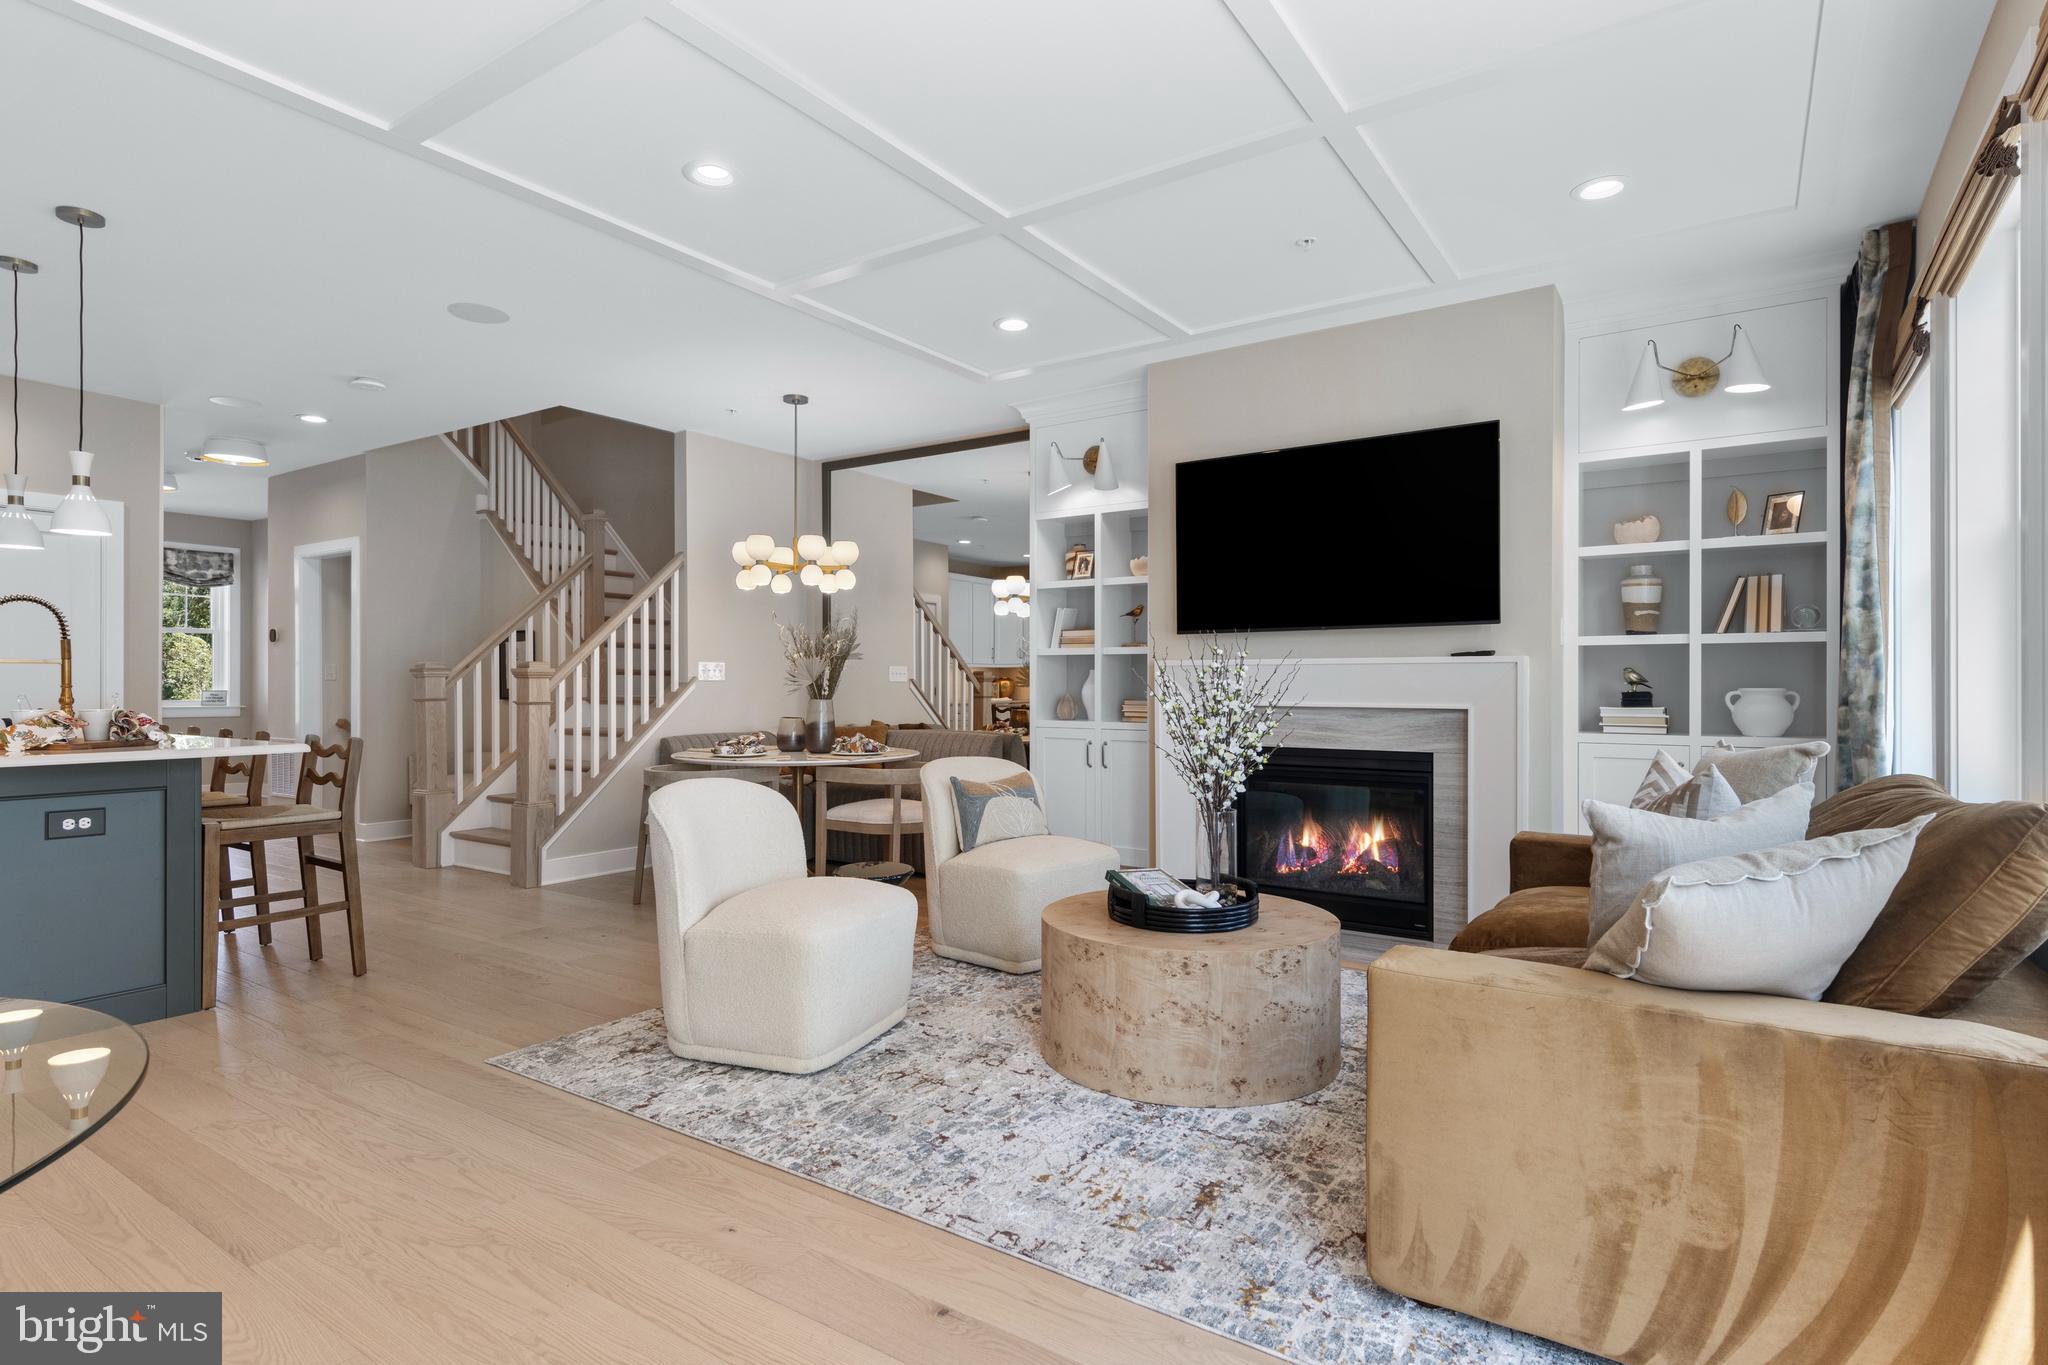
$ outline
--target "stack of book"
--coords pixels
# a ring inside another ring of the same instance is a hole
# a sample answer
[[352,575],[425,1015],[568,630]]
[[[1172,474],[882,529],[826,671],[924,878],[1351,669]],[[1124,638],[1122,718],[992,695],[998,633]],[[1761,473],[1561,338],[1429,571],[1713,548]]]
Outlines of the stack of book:
[[1121,719],[1128,723],[1148,723],[1150,714],[1149,699],[1143,698],[1125,699],[1121,704]]
[[1717,626],[1717,633],[1746,632],[1778,632],[1784,630],[1784,586],[1782,574],[1761,574],[1737,577]]
[[1668,712],[1664,707],[1600,707],[1600,721],[1602,733],[1613,735],[1663,735],[1668,733]]
[[1063,648],[1083,648],[1092,647],[1095,642],[1095,632],[1093,628],[1063,629],[1059,635],[1059,645]]

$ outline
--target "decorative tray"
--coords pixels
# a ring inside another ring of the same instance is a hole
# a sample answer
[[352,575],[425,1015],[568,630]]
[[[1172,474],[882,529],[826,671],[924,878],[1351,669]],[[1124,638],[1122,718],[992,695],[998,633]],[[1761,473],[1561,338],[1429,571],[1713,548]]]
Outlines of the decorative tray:
[[1258,920],[1259,896],[1256,884],[1246,879],[1232,877],[1226,879],[1246,892],[1245,900],[1215,908],[1181,908],[1170,905],[1156,905],[1113,884],[1107,888],[1108,908],[1111,919],[1120,924],[1157,932],[1196,934],[1226,932],[1249,927]]

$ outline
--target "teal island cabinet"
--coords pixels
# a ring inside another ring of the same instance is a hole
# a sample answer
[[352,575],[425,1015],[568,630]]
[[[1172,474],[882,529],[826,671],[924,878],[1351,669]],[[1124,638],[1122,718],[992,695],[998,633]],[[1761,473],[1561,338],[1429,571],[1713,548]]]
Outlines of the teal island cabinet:
[[194,1011],[200,1007],[201,933],[208,931],[200,908],[201,791],[213,760],[259,753],[303,754],[304,744],[186,736],[156,748],[110,749],[0,756],[0,996],[87,1005],[134,1024]]

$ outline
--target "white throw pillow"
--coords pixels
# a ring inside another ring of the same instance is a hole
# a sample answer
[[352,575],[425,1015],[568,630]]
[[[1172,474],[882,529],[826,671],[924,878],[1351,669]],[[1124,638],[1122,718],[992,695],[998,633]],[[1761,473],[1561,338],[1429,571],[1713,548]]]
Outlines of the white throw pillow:
[[1899,827],[1858,831],[1683,864],[1654,878],[1619,921],[1595,944],[1585,966],[1618,976],[1678,989],[1751,992],[1818,1000],[1864,937],[1906,869],[1921,829],[1935,817],[1926,815]]
[[1591,800],[1584,802],[1585,819],[1593,835],[1588,947],[1596,945],[1655,876],[1681,864],[1797,841],[1804,836],[1815,791],[1811,784],[1801,784],[1711,820],[1693,820]]
[[1740,800],[1746,803],[1753,802],[1798,784],[1814,782],[1818,761],[1832,751],[1827,741],[1814,740],[1762,748],[1739,748],[1722,742],[1702,752],[1694,767],[1694,772],[1719,771],[1724,775]]
[[1713,770],[1692,773],[1666,751],[1659,749],[1643,781],[1629,803],[1631,809],[1646,810],[1687,819],[1706,820],[1733,813],[1743,804],[1724,776]]

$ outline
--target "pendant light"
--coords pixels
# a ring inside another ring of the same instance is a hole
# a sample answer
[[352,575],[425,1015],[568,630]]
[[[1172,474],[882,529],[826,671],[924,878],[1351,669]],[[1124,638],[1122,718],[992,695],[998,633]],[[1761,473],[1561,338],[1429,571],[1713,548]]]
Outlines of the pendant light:
[[71,487],[55,512],[50,529],[53,534],[99,537],[112,536],[112,526],[105,510],[91,490],[92,453],[85,449],[84,421],[86,400],[84,327],[85,309],[84,274],[85,230],[105,227],[105,217],[91,210],[68,205],[55,208],[56,217],[78,228],[79,370],[78,397],[78,446],[68,453],[71,469]]
[[0,549],[19,550],[40,550],[44,548],[43,536],[25,504],[25,478],[20,469],[19,369],[19,288],[22,275],[37,273],[39,268],[34,262],[10,256],[0,256],[0,266],[12,273],[12,364],[10,375],[12,413],[13,465],[5,479],[6,493],[4,504],[0,504]]
[[788,594],[799,581],[827,596],[855,587],[857,579],[850,566],[858,559],[859,547],[851,540],[826,541],[820,534],[796,534],[800,513],[799,409],[809,401],[806,394],[784,394],[782,400],[792,408],[792,468],[793,472],[792,535],[789,545],[777,545],[771,535],[757,533],[733,544],[731,553],[739,567],[734,586],[745,592],[767,585],[775,594]]

